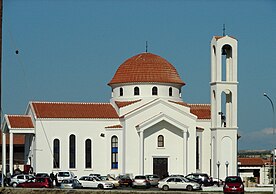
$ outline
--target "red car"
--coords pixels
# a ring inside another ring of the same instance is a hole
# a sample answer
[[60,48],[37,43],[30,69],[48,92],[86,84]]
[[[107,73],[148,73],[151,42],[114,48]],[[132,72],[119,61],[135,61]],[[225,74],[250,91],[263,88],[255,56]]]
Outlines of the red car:
[[115,179],[118,180],[119,180],[119,184],[121,187],[124,186],[130,186],[131,188],[133,181],[129,176],[120,175],[122,176],[119,176]]
[[226,176],[225,183],[223,189],[224,194],[232,194],[230,193],[244,194],[244,185],[242,180],[241,177],[237,176],[228,176],[227,178]]
[[17,186],[17,187],[30,188],[52,188],[53,186],[53,184],[50,178],[44,177],[39,177],[41,178],[30,179],[27,181],[23,183],[19,183]]

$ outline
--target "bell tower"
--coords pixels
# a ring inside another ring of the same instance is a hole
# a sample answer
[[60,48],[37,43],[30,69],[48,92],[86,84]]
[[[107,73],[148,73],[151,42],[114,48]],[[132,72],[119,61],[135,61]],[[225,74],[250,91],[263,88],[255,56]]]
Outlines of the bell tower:
[[211,127],[212,141],[211,145],[212,149],[212,176],[223,179],[228,175],[237,175],[237,128],[238,130],[237,121],[237,88],[238,84],[237,77],[237,41],[234,37],[227,36],[213,36],[211,43],[211,80],[210,84],[211,92]]

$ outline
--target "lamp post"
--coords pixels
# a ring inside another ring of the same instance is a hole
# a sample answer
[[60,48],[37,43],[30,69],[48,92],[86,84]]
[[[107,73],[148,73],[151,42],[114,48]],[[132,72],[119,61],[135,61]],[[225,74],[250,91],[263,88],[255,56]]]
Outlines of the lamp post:
[[[273,115],[273,130],[272,128],[273,132],[273,137],[275,133],[274,129],[275,131],[275,111],[273,102],[269,96],[265,93],[263,94],[270,102],[272,107]],[[275,148],[273,147],[272,155],[273,157],[273,165],[272,163],[273,167],[273,194],[275,194]]]
[[[217,161],[218,173],[218,181],[219,179],[219,171],[220,163],[221,162]],[[220,185],[219,180],[218,182],[218,188]]]
[[228,170],[229,162],[227,161],[225,162],[226,170],[226,178],[228,175]]

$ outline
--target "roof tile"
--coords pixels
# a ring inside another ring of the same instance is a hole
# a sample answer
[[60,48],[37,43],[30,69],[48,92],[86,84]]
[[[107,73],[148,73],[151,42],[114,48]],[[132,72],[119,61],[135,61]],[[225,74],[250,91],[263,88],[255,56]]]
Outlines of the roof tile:
[[243,166],[261,166],[265,164],[266,162],[266,160],[264,160],[261,158],[238,158],[238,162],[240,162],[240,165]]
[[10,127],[13,128],[22,128],[22,129],[26,128],[30,129],[28,128],[34,128],[34,126],[30,115],[7,115],[7,118],[10,124]]
[[109,103],[77,103],[57,102],[32,102],[32,105],[37,116],[37,118],[99,118],[112,119],[119,118],[119,117],[116,111],[113,106]]
[[178,73],[173,65],[163,58],[157,55],[150,53],[142,53],[128,59],[122,64],[120,65],[111,81],[107,84],[109,85],[121,83],[138,83],[142,82],[173,83],[182,85],[186,85],[181,79]]
[[183,106],[190,107],[190,112],[198,117],[198,119],[211,119],[211,105],[209,104],[190,104],[183,102],[177,102],[168,100],[170,101],[168,102],[172,102]]
[[120,108],[122,108],[122,107],[130,105],[137,102],[141,101],[141,98],[140,100],[132,101],[115,101],[116,105]]

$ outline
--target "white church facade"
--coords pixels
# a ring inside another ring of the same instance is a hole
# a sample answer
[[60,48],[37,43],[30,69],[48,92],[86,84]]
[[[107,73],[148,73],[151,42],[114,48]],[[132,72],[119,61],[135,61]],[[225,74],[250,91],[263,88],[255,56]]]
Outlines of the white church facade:
[[[114,76],[108,84],[112,90],[111,98],[109,103],[46,102],[29,102],[25,115],[5,115],[2,130],[2,151],[3,165],[6,166],[7,159],[12,173],[13,170],[13,134],[25,134],[25,163],[33,167],[34,172],[57,172],[63,170],[69,170],[78,176],[94,173],[119,175],[124,174],[138,175],[145,174],[157,174],[161,176],[168,174],[186,174],[194,172],[205,172],[214,177],[225,178],[226,175],[237,175],[237,169],[237,39],[227,36],[214,36],[211,42],[211,77],[210,88],[211,104],[190,104],[182,100],[181,89],[185,85],[174,66],[162,57],[151,53],[142,53],[128,59],[120,65]],[[6,136],[10,136],[10,147],[6,150]],[[9,151],[9,159],[5,156]]]

